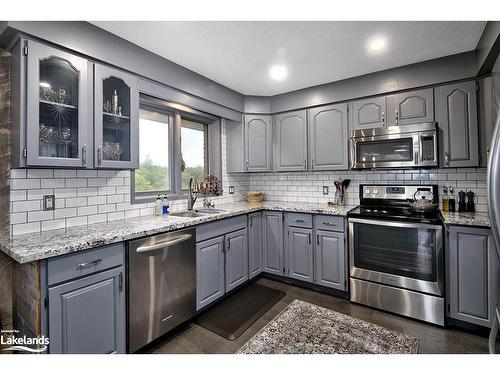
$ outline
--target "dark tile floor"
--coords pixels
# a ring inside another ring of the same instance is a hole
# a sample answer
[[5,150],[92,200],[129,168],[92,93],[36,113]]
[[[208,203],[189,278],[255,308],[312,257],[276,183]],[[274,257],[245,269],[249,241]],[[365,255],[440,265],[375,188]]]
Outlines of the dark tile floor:
[[299,299],[385,327],[397,331],[416,337],[420,339],[419,353],[488,353],[488,338],[453,328],[443,328],[394,315],[351,303],[349,301],[296,286],[261,278],[257,283],[285,291],[286,295],[251,326],[235,341],[230,341],[201,327],[194,323],[190,323],[177,330],[155,346],[149,349],[149,353],[173,353],[177,354],[204,353],[234,353],[246,342],[295,299]]

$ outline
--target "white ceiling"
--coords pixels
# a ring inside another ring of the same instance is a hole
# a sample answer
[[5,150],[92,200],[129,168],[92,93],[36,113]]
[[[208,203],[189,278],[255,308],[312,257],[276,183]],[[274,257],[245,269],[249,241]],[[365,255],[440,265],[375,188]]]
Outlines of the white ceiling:
[[[272,95],[356,76],[475,49],[484,27],[485,22],[325,22],[169,22],[110,21],[92,23],[157,54],[203,75],[241,93],[249,95]],[[287,78],[279,82],[269,79],[269,68],[275,64],[285,65],[288,71]],[[375,54],[368,52],[367,41],[378,37],[386,38],[386,51]]]

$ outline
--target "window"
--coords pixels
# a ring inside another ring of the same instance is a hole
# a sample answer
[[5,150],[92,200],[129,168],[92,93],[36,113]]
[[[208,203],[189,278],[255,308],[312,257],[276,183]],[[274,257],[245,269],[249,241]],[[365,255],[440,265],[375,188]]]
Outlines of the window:
[[181,166],[182,190],[187,190],[189,187],[189,181],[191,177],[196,177],[200,182],[208,173],[208,126],[205,124],[184,119],[181,119]]
[[147,192],[165,192],[171,190],[171,181],[169,159],[169,132],[170,116],[159,112],[147,109],[140,109],[139,132],[139,156],[140,168],[135,171],[135,191],[140,193]]
[[139,115],[139,167],[131,176],[131,203],[145,203],[154,201],[158,195],[168,194],[169,199],[181,199],[186,197],[190,178],[194,177],[200,182],[208,175],[221,176],[221,119],[174,103],[167,102],[141,94],[141,105]]

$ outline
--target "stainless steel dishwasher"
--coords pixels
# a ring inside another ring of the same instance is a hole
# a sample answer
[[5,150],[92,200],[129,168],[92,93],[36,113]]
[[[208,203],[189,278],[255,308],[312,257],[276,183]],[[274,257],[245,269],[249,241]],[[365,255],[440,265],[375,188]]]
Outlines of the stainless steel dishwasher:
[[196,235],[195,228],[177,231],[135,240],[129,242],[128,251],[128,352],[134,352],[193,316],[196,310]]

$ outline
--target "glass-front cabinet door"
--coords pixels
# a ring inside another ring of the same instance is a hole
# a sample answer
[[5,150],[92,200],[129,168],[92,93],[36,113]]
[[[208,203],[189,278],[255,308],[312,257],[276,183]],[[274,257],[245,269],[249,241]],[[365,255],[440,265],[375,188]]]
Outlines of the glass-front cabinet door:
[[95,153],[95,167],[102,168],[115,168],[134,169],[139,167],[138,154],[138,127],[139,99],[137,78],[126,73],[99,64],[95,64]]
[[84,59],[30,40],[28,47],[27,66],[27,103],[26,165],[31,166],[79,167],[88,167],[87,150],[91,147],[89,143],[92,130],[91,103],[89,96],[90,89],[88,79],[88,73],[90,62]]

